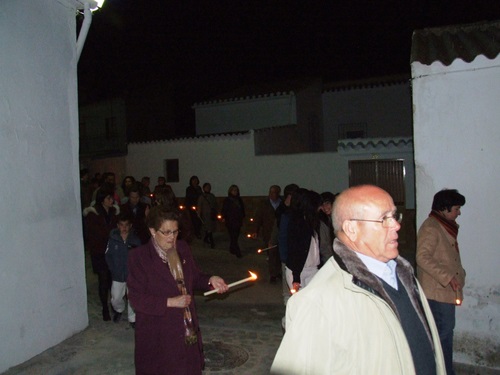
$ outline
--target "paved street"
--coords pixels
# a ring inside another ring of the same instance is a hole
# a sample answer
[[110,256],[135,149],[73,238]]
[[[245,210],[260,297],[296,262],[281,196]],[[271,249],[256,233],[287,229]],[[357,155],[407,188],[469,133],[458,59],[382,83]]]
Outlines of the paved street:
[[[285,311],[282,300],[280,284],[270,284],[268,279],[266,256],[255,253],[260,244],[256,240],[241,238],[243,258],[239,259],[228,253],[228,239],[225,233],[215,233],[216,249],[205,247],[199,239],[192,244],[193,253],[200,267],[207,273],[220,275],[229,283],[248,277],[248,269],[260,275],[257,281],[237,286],[224,296],[204,297],[200,294],[196,296],[196,301],[206,355],[206,369],[203,374],[235,375],[240,374],[267,374],[282,337],[281,319]],[[124,313],[121,323],[103,322],[97,295],[97,281],[87,264],[89,327],[58,345],[22,364],[5,372],[6,375],[35,375],[98,374],[129,375],[134,374],[133,356],[134,346],[133,330],[129,326]]]
[[[281,319],[285,311],[282,300],[281,284],[270,284],[268,279],[266,254],[256,254],[260,244],[255,240],[244,238],[240,239],[243,256],[240,260],[228,252],[228,237],[223,231],[215,234],[216,248],[212,250],[197,239],[192,245],[193,253],[200,267],[207,273],[220,275],[229,283],[248,277],[248,269],[260,275],[257,281],[238,286],[223,296],[204,297],[200,294],[195,297],[203,338],[206,363],[204,374],[231,375],[255,375],[268,374],[273,359],[282,338]],[[133,331],[129,326],[125,315],[120,323],[103,322],[97,295],[97,280],[87,263],[89,328],[26,362],[7,371],[3,375],[131,375],[135,374],[133,361],[134,343]],[[500,371],[491,369],[455,364],[456,375],[499,375]]]

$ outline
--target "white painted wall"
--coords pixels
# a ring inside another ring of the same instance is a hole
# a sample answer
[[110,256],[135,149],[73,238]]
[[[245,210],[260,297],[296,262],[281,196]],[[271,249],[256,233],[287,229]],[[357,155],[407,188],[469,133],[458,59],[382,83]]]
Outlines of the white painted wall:
[[467,198],[458,221],[460,225],[459,240],[463,265],[467,272],[464,304],[457,309],[455,347],[455,359],[461,362],[477,364],[500,368],[500,261],[499,255],[500,233],[498,226],[500,207],[499,191],[500,175],[500,100],[500,56],[491,61],[481,55],[468,64],[458,59],[446,68],[439,61],[427,66],[417,63],[412,63],[414,119],[414,142],[416,173],[417,223],[419,227],[430,211],[434,193],[444,188],[456,188]]
[[406,183],[408,197],[407,208],[413,208],[413,163],[411,146],[400,148],[390,147],[359,147],[363,150],[345,150],[341,153],[332,152],[263,156],[255,156],[253,131],[245,134],[235,135],[202,137],[179,140],[129,144],[126,160],[126,173],[137,177],[147,175],[151,177],[153,187],[158,176],[164,174],[164,159],[179,159],[179,183],[169,183],[178,197],[184,197],[191,175],[198,175],[201,184],[211,182],[212,192],[219,197],[227,196],[227,190],[232,183],[238,185],[243,196],[266,196],[270,185],[277,184],[284,188],[287,184],[295,183],[302,187],[312,189],[320,193],[324,191],[339,192],[347,188],[349,183],[348,160],[370,159],[374,157],[386,159],[404,159],[408,175]]
[[214,195],[221,197],[227,196],[227,190],[232,183],[239,186],[241,194],[245,196],[266,196],[270,185],[278,183],[283,189],[285,185],[292,183],[320,192],[327,191],[338,192],[348,187],[347,161],[336,153],[317,153],[267,156],[255,156],[253,132],[241,135],[227,136],[217,136],[170,141],[130,144],[128,148],[127,164],[127,174],[135,176],[149,175],[155,183],[157,175],[163,175],[163,159],[179,159],[179,183],[169,183],[178,197],[184,197],[191,175],[197,175],[202,183],[210,181]]
[[2,0],[0,11],[0,178],[3,183],[0,204],[3,213],[0,218],[0,372],[25,361],[83,329],[88,325],[83,245],[81,231],[79,187],[76,37],[76,10],[63,0]]

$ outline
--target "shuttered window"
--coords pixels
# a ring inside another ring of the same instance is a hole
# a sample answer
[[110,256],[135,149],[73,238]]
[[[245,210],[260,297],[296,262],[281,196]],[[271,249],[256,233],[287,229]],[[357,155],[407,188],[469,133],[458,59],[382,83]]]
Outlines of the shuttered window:
[[405,172],[403,160],[353,160],[349,162],[349,186],[354,186],[364,184],[372,184],[380,187],[388,192],[392,197],[395,205],[401,206],[405,206],[405,191],[404,182]]

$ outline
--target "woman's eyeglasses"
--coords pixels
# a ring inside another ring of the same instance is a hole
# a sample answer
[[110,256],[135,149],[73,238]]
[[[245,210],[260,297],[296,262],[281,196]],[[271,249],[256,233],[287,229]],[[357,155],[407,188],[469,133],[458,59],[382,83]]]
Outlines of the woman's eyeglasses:
[[170,230],[164,231],[159,229],[156,231],[160,233],[164,236],[167,237],[172,236],[170,235],[177,236],[180,232],[180,230],[176,230],[172,231]]

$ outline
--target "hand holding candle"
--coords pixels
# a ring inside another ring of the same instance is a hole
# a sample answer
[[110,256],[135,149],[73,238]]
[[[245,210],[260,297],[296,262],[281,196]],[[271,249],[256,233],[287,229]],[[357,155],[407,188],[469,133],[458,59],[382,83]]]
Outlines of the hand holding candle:
[[292,288],[290,289],[290,293],[293,294],[297,293],[299,290],[301,286],[300,283],[294,282],[292,284]]
[[277,247],[277,245],[273,245],[275,246],[271,246],[263,249],[259,249],[258,248],[257,253],[261,253]]
[[456,297],[455,304],[458,305],[456,306],[461,305],[462,301],[460,298],[459,294],[459,290],[457,288],[456,293]]
[[[227,285],[228,288],[250,281],[256,280],[257,279],[257,275],[249,271],[249,272],[251,276],[247,278],[237,281]],[[218,290],[217,288],[210,291],[205,292],[204,295],[205,296],[206,296],[219,292],[219,288]]]

